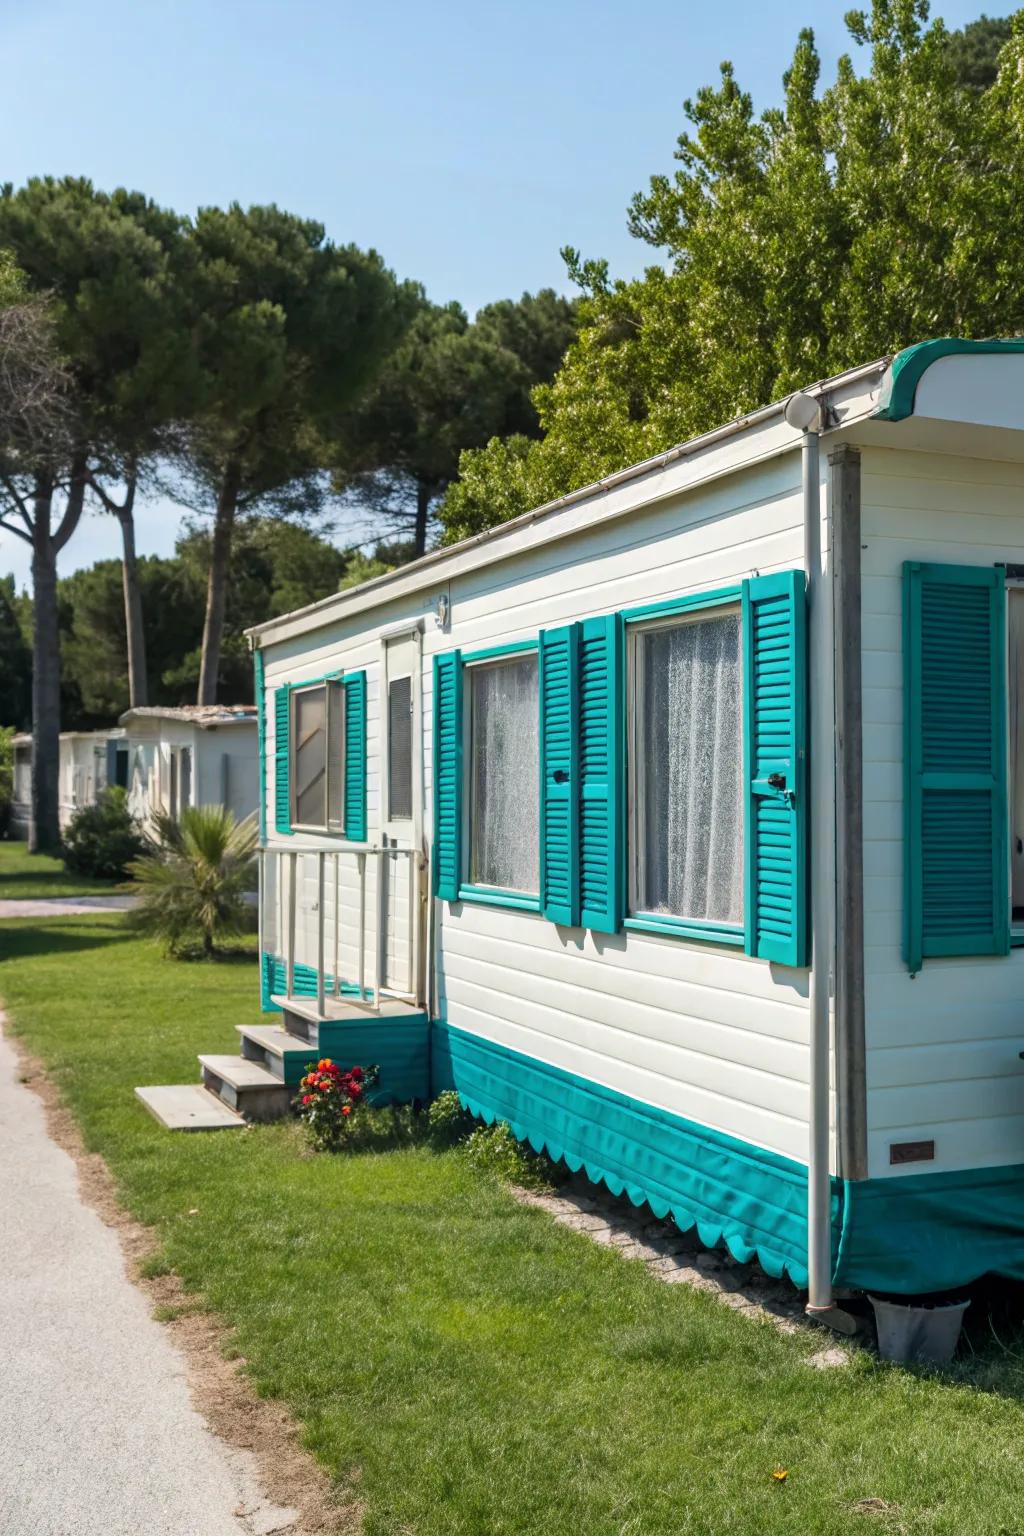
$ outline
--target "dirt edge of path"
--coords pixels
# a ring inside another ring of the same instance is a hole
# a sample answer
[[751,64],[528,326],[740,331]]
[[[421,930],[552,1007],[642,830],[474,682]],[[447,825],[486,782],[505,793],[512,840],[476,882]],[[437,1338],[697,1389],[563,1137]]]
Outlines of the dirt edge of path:
[[131,1282],[146,1295],[156,1316],[185,1360],[193,1404],[216,1436],[232,1449],[252,1453],[263,1492],[272,1504],[298,1511],[298,1519],[279,1529],[291,1536],[358,1536],[362,1523],[362,1505],[350,1490],[338,1490],[323,1465],[302,1445],[300,1428],[282,1401],[260,1398],[245,1371],[245,1360],[225,1355],[231,1333],[216,1314],[206,1309],[201,1296],[187,1291],[179,1277],[172,1273],[149,1276],[143,1266],[160,1251],[155,1232],[129,1214],[118,1199],[114,1177],[102,1156],[86,1150],[80,1128],[49,1073],[0,1013],[4,1036],[18,1057],[21,1082],[35,1093],[43,1105],[49,1136],[76,1164],[81,1197],[118,1236]]

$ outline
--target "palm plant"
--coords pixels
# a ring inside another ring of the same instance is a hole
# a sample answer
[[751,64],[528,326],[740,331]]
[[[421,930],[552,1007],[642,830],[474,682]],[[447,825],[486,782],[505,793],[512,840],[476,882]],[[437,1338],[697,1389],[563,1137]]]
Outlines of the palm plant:
[[162,812],[156,815],[147,838],[150,851],[130,863],[128,869],[139,890],[140,901],[133,918],[139,927],[164,939],[171,954],[180,955],[188,942],[199,938],[204,957],[212,957],[219,941],[243,933],[249,909],[246,897],[254,885],[254,859],[258,838],[256,818],[252,816],[240,822],[224,806],[210,806],[186,808],[179,821]]

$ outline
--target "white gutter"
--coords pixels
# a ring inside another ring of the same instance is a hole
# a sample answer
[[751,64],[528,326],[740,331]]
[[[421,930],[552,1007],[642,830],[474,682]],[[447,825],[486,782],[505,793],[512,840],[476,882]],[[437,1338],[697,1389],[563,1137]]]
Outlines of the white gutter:
[[808,394],[797,394],[786,404],[786,420],[802,431],[802,487],[810,672],[810,771],[806,778],[808,798],[807,827],[811,851],[810,884],[811,953],[809,973],[809,1098],[808,1129],[808,1296],[807,1315],[843,1333],[854,1332],[854,1319],[836,1306],[832,1289],[830,1143],[830,1001],[835,923],[835,887],[833,873],[834,797],[813,792],[812,779],[815,764],[834,763],[834,723],[831,613],[824,584],[821,538],[820,435],[823,424],[820,402]]

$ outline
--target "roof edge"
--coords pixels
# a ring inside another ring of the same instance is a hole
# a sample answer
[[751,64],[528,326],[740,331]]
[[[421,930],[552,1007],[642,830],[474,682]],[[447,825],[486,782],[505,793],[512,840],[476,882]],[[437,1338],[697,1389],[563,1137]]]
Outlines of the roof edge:
[[[560,510],[658,470],[783,413],[793,393],[646,459],[570,492],[451,545],[442,546],[415,560],[373,579],[248,628],[243,632],[254,650],[258,639],[283,624],[323,614],[325,621],[353,598],[379,590],[386,601],[386,587],[421,571],[426,583],[428,570],[469,549],[498,540],[517,529],[547,517]],[[852,383],[885,369],[892,359],[886,356],[816,382],[797,392],[823,397],[842,384]]]
[[986,340],[974,340],[948,337],[928,340],[904,349],[893,358],[884,377],[879,405],[872,414],[872,419],[894,422],[905,419],[914,413],[917,388],[924,374],[933,363],[946,356],[962,354],[1024,353],[1024,338],[993,338]]

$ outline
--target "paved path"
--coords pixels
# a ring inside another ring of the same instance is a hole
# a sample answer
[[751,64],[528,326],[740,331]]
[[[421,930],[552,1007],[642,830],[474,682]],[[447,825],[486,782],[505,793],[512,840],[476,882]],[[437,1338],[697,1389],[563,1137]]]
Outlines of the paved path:
[[215,1438],[191,1404],[183,1360],[127,1276],[118,1237],[79,1197],[75,1165],[47,1136],[41,1101],[18,1080],[17,1060],[9,1043],[0,1036],[0,1531],[5,1536],[246,1536],[288,1528],[296,1512],[273,1509],[261,1498],[250,1453],[234,1450]]
[[84,895],[72,898],[54,897],[15,899],[0,899],[0,919],[85,915],[96,911],[127,910],[136,905],[138,898],[131,895]]

